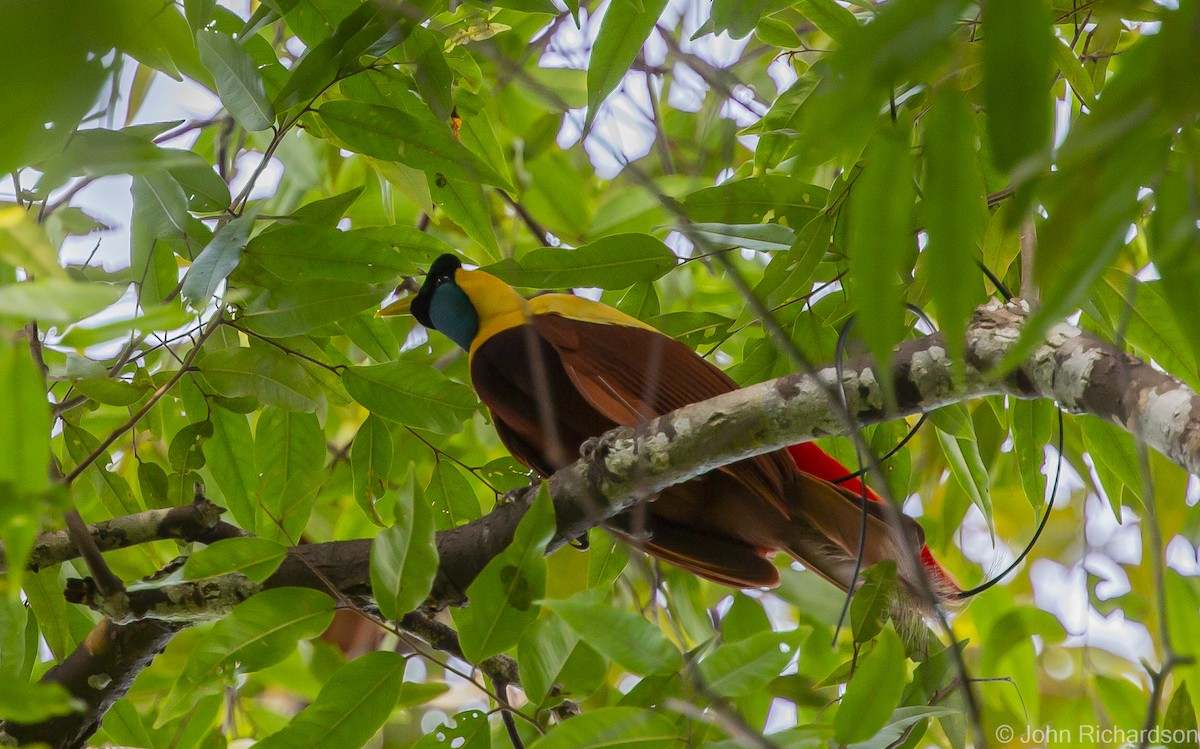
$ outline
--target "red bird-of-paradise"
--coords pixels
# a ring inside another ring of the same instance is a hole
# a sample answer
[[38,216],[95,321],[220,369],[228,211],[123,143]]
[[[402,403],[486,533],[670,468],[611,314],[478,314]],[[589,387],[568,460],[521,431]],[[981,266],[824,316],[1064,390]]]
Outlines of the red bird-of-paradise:
[[[545,476],[575,460],[583,443],[615,427],[635,425],[678,408],[738,389],[732,378],[686,346],[646,324],[607,305],[564,294],[544,294],[527,299],[497,277],[480,270],[465,270],[455,256],[445,254],[434,262],[410,310],[424,327],[441,331],[469,353],[472,384],[491,414],[499,437],[516,459]],[[854,579],[865,512],[866,532],[861,554],[862,567],[886,560],[895,561],[900,592],[909,605],[928,612],[926,590],[932,590],[937,603],[954,604],[961,591],[924,545],[924,534],[917,522],[901,515],[898,526],[887,522],[878,498],[855,479],[836,484],[848,470],[812,442],[733,463],[662,491],[655,500],[611,519],[607,526],[652,555],[709,580],[735,587],[771,587],[779,583],[779,572],[769,557],[782,551],[845,591]],[[906,546],[920,549],[920,563]]]

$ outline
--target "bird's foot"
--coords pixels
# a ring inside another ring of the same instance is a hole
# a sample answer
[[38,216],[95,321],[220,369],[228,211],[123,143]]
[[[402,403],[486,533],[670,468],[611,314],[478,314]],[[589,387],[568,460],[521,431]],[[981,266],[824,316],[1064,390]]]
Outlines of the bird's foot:
[[613,440],[606,434],[597,437],[593,437],[586,440],[581,444],[579,451],[581,456],[585,461],[595,464],[603,460],[605,456],[612,447]]

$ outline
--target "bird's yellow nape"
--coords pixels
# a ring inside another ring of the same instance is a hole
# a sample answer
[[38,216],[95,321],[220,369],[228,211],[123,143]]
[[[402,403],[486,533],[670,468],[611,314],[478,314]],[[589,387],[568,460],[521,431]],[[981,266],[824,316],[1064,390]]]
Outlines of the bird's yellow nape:
[[384,307],[376,312],[375,318],[383,318],[396,317],[411,314],[410,308],[415,297],[412,295],[408,295]]

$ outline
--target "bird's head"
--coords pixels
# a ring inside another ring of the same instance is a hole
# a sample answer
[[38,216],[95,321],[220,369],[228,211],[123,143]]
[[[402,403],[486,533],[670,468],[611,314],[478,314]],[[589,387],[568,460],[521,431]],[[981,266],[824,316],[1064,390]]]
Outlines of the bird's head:
[[464,349],[468,350],[479,329],[479,315],[468,296],[459,285],[457,279],[458,274],[468,272],[462,270],[460,260],[452,254],[444,254],[432,263],[421,289],[411,303],[411,313],[424,327],[440,331]]

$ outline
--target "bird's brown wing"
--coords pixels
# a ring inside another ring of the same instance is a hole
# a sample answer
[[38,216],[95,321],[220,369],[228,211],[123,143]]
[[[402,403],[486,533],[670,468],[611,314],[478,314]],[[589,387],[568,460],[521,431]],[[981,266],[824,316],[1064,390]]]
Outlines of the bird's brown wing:
[[[653,329],[587,322],[551,314],[539,314],[532,318],[537,331],[557,352],[569,377],[582,396],[603,415],[622,425],[633,425],[688,405],[736,390],[738,386],[728,375],[681,343]],[[722,469],[786,515],[781,493],[794,469],[790,458],[781,450],[731,464]]]
[[580,444],[619,425],[584,400],[564,369],[557,352],[528,326],[519,326],[493,335],[474,352],[471,361],[471,375],[474,388],[492,414],[499,437],[516,459],[546,476],[578,459]]
[[[786,451],[776,451],[729,465],[719,471],[667,489],[652,507],[655,534],[645,545],[646,550],[681,567],[718,582],[747,586],[773,585],[778,576],[763,557],[767,551],[783,550],[845,590],[853,576],[864,519],[867,531],[863,560],[868,565],[887,558],[898,562],[900,578],[916,591],[916,575],[901,544],[922,544],[920,525],[901,516],[899,529],[890,527],[880,507],[867,501],[865,520],[863,500],[856,494],[798,470]],[[538,332],[557,352],[572,383],[590,404],[617,423],[633,424],[738,388],[726,374],[679,342],[653,330],[609,324],[590,323],[554,315],[537,315],[533,319]]]

